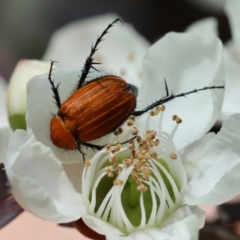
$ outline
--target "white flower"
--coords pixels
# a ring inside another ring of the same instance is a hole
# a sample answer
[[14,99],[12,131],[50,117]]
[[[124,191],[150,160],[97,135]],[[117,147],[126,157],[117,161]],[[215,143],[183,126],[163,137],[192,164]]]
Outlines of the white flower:
[[[149,149],[145,152],[145,159],[139,152],[133,155],[125,148],[118,153],[116,162],[111,163],[105,151],[100,152],[94,156],[89,167],[84,168],[82,182],[83,201],[88,208],[88,214],[81,217],[83,221],[101,235],[106,235],[106,239],[125,239],[126,234],[128,239],[188,239],[193,240],[197,239],[197,229],[203,226],[204,220],[204,214],[196,205],[219,204],[226,201],[240,192],[238,184],[239,179],[240,157],[239,145],[240,141],[240,131],[235,132],[235,128],[240,126],[240,114],[235,114],[224,124],[220,133],[216,136],[212,133],[206,135],[183,150],[178,152],[168,134],[161,132],[158,136],[160,140],[159,146]],[[157,153],[158,158],[154,157],[153,150]],[[150,152],[152,157],[146,157]]]
[[[219,119],[219,121],[223,121],[227,119],[231,114],[236,113],[240,113],[240,108],[238,103],[240,102],[240,43],[240,17],[239,13],[240,9],[240,0],[226,0],[225,11],[229,19],[230,27],[231,27],[232,39],[225,44],[224,51],[224,59],[226,78],[224,100],[223,105]],[[191,25],[187,30],[193,32],[197,33],[204,37],[206,36],[213,35],[218,36],[217,23],[216,19],[212,18],[208,18],[197,22]]]
[[[105,149],[95,154],[91,161],[92,165],[85,168],[82,175],[83,164],[81,154],[75,151],[67,151],[56,148],[51,142],[49,135],[49,124],[51,113],[56,114],[58,110],[54,102],[47,74],[31,78],[27,90],[27,121],[28,131],[16,130],[10,140],[5,166],[12,188],[12,192],[17,201],[27,210],[39,217],[46,220],[56,222],[68,222],[82,218],[86,224],[100,234],[107,235],[107,239],[121,239],[123,235],[128,235],[128,239],[158,239],[162,237],[166,239],[195,240],[198,234],[197,229],[203,226],[204,218],[203,212],[194,205],[199,204],[218,204],[238,193],[237,186],[229,189],[223,184],[218,184],[225,178],[232,183],[237,179],[230,178],[234,166],[238,166],[240,160],[237,145],[240,141],[237,135],[233,134],[233,128],[237,126],[238,116],[232,117],[218,136],[214,138],[212,134],[203,135],[209,130],[216,120],[220,111],[223,93],[222,89],[209,90],[203,91],[170,101],[165,104],[166,110],[158,115],[150,118],[148,113],[141,116],[137,120],[136,125],[142,135],[149,128],[157,131],[157,136],[160,140],[160,144],[153,149],[157,156],[151,158],[149,162],[156,178],[151,176],[144,183],[150,190],[147,196],[152,199],[152,207],[145,207],[144,197],[134,197],[137,191],[133,188],[133,200],[139,206],[139,210],[136,214],[141,217],[141,223],[134,226],[124,214],[122,207],[129,200],[123,199],[122,203],[119,194],[127,180],[129,174],[134,168],[130,166],[119,173],[120,179],[113,189],[114,194],[110,193],[115,199],[102,203],[102,209],[97,214],[96,203],[99,207],[101,202],[93,201],[103,194],[102,200],[111,189],[102,183],[104,193],[94,191],[98,183],[102,179],[101,174],[107,174],[102,165],[107,161],[109,153]],[[149,49],[143,59],[143,75],[141,83],[136,84],[139,88],[138,109],[142,109],[152,102],[166,95],[164,82],[165,77],[170,92],[176,94],[207,86],[221,86],[224,82],[224,76],[222,66],[222,44],[214,37],[204,39],[194,34],[185,34],[169,33]],[[65,100],[75,89],[81,67],[65,67],[54,70],[52,76],[56,84],[61,83],[59,90],[61,99]],[[105,216],[100,216],[104,211],[105,206],[111,207],[112,214],[111,221]],[[119,157],[122,161],[129,154],[129,150],[124,148],[120,150]],[[173,115],[179,116],[183,122],[179,124],[172,120]],[[112,143],[114,138],[111,134],[105,138],[105,142]],[[126,140],[127,134],[117,138],[120,142]],[[136,79],[125,78],[129,83],[137,83]],[[160,204],[159,193],[167,202]],[[229,161],[231,167],[227,168],[223,160]],[[112,54],[113,60],[118,54],[117,49]],[[146,218],[139,211],[147,212]],[[72,164],[61,164],[60,161],[67,162]],[[90,77],[96,77],[97,73],[93,73]],[[140,190],[144,191],[144,186],[140,186]],[[127,214],[131,214],[131,210],[127,209]],[[161,170],[167,177],[162,177]],[[213,182],[209,182],[214,175]],[[232,148],[232,151],[224,151]]]

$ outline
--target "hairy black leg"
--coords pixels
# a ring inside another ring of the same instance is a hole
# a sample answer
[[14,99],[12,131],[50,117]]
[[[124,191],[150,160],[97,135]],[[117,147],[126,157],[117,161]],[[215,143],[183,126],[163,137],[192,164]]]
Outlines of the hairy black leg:
[[97,71],[99,71],[92,65],[100,64],[102,63],[93,62],[93,57],[94,53],[99,49],[97,47],[100,42],[103,41],[103,36],[107,34],[109,29],[117,22],[119,21],[122,22],[121,19],[117,18],[110,24],[107,27],[97,39],[94,46],[91,47],[91,51],[89,56],[87,58],[85,62],[84,66],[82,70],[82,73],[78,82],[77,89],[79,89],[84,83],[89,72],[91,68]]
[[164,77],[165,88],[166,92],[166,96],[164,97],[169,96],[169,92],[166,80]]
[[81,147],[81,143],[79,141],[77,144],[77,148],[80,153],[82,154],[83,159],[84,163],[86,159],[85,158],[86,153],[83,152]]
[[51,60],[50,70],[49,71],[48,78],[51,85],[51,89],[52,89],[54,95],[53,96],[54,100],[55,98],[55,103],[58,108],[60,108],[61,104],[60,97],[58,91],[58,90],[60,83],[55,86],[55,85],[52,79],[51,79],[53,64],[57,61],[53,61]]
[[198,89],[195,89],[191,91],[175,95],[172,93],[169,95],[168,87],[165,79],[164,78],[166,91],[166,96],[159,100],[148,106],[142,110],[136,111],[133,112],[132,115],[137,116],[139,116],[143,114],[156,107],[174,99],[180,97],[184,97],[191,94],[206,90],[215,89],[224,89],[224,86],[214,86],[206,87]]

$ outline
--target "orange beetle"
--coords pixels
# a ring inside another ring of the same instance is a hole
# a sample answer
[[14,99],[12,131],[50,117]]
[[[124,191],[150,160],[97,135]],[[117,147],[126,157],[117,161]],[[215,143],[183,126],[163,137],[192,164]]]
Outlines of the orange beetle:
[[93,63],[93,56],[97,49],[98,44],[101,42],[103,37],[116,22],[121,20],[118,18],[108,26],[98,38],[95,44],[92,48],[90,54],[86,60],[78,84],[77,89],[67,100],[62,103],[61,102],[58,90],[59,85],[56,86],[51,78],[52,69],[54,61],[52,61],[48,77],[54,96],[57,105],[59,109],[58,113],[52,116],[50,124],[50,137],[53,144],[60,148],[68,150],[73,150],[78,149],[82,154],[84,160],[84,154],[81,149],[82,145],[95,149],[100,150],[103,146],[96,145],[88,142],[94,140],[95,140],[110,133],[118,128],[129,117],[136,107],[136,102],[137,88],[119,77],[110,75],[95,79],[89,82],[85,82],[87,76],[91,68],[98,71],[93,65],[98,63]]
[[110,24],[108,26],[98,38],[94,46],[92,46],[90,54],[87,58],[83,67],[81,75],[75,92],[73,92],[71,96],[62,103],[61,102],[58,90],[59,85],[55,85],[51,77],[53,64],[52,60],[48,77],[54,96],[57,106],[59,110],[57,114],[52,116],[50,124],[50,134],[51,140],[57,147],[69,150],[78,150],[82,155],[85,161],[84,153],[80,147],[84,146],[99,150],[104,147],[102,146],[96,145],[90,142],[95,140],[112,132],[117,129],[128,119],[130,115],[139,116],[158,106],[163,104],[178,97],[182,97],[190,94],[209,89],[224,88],[224,86],[211,86],[175,95],[173,93],[169,94],[168,88],[165,79],[166,96],[162,98],[143,109],[138,111],[135,110],[136,106],[137,88],[119,77],[110,75],[100,77],[89,82],[85,82],[88,74],[91,68],[98,71],[93,65],[100,63],[93,62],[93,56],[97,49],[98,44],[101,42],[103,37],[114,24],[121,20],[118,18]]
[[119,77],[115,76],[105,76],[94,80],[85,84],[85,85],[73,93],[66,101],[62,103],[59,109],[58,114],[53,116],[51,120],[50,127],[51,141],[57,146],[61,148],[72,150],[77,148],[77,142],[85,143],[99,138],[113,131],[126,120],[135,108],[136,106],[136,96],[134,92],[135,87],[127,83]]

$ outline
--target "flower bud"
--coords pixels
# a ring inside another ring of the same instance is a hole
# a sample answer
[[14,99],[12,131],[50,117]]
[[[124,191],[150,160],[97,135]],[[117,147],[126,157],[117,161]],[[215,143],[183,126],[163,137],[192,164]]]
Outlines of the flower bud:
[[13,130],[18,129],[26,129],[26,123],[25,119],[26,111],[26,86],[28,82],[33,76],[43,74],[49,71],[50,64],[48,63],[36,60],[20,60],[16,66],[14,70],[10,79],[7,95],[7,107],[9,122],[10,125]]

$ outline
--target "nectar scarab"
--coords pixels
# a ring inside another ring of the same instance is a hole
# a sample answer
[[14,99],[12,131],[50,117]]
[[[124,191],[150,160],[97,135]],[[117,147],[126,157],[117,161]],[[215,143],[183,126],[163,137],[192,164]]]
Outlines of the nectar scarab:
[[50,125],[51,140],[59,147],[71,150],[78,148],[76,140],[83,143],[95,140],[112,132],[125,121],[136,107],[136,96],[134,90],[135,88],[119,77],[115,76],[105,76],[89,82],[73,93],[66,101],[62,103],[57,114],[53,116]]
[[[58,91],[59,85],[55,85],[51,77],[54,62],[52,60],[48,77],[54,96],[55,102],[58,108],[58,112],[52,116],[50,123],[50,137],[53,144],[60,148],[67,150],[78,150],[82,155],[85,162],[85,154],[82,150],[82,146],[89,147],[96,150],[101,150],[104,146],[93,144],[91,141],[98,139],[118,129],[126,120],[130,118],[130,123],[132,118],[139,116],[167,102],[176,98],[185,96],[194,93],[210,89],[224,88],[224,86],[214,86],[206,87],[175,95],[173,93],[169,94],[168,86],[164,78],[166,92],[165,96],[141,110],[136,110],[138,89],[134,86],[128,83],[123,79],[117,76],[109,75],[99,77],[87,82],[86,81],[90,69],[99,71],[93,66],[100,63],[94,62],[93,56],[97,50],[99,44],[112,26],[117,22],[122,20],[118,18],[108,26],[97,39],[94,45],[92,46],[91,51],[84,64],[75,90],[65,101],[61,102],[60,96]],[[128,143],[131,139],[129,139],[122,143]]]

